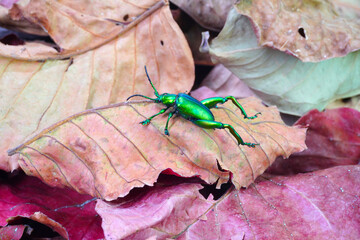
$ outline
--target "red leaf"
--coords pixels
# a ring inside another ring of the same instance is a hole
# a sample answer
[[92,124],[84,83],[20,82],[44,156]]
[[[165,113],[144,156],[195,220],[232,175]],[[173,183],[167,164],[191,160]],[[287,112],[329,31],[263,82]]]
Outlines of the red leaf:
[[48,226],[65,238],[76,239],[96,239],[103,238],[103,232],[100,225],[101,220],[94,210],[95,202],[87,195],[81,195],[74,191],[67,189],[52,188],[46,185],[36,178],[25,176],[19,176],[8,180],[0,179],[0,226],[4,226],[15,217],[23,217],[32,219]]
[[4,240],[9,239],[13,240],[17,240],[21,239],[22,236],[26,228],[26,226],[24,225],[11,225],[9,226],[8,226],[0,228],[0,239]]
[[320,112],[317,110],[312,110],[297,121],[294,125],[304,126],[308,126],[305,143],[309,149],[299,153],[292,154],[288,160],[280,157],[275,161],[267,171],[273,174],[292,174],[302,172],[308,172],[331,167],[341,165],[350,165],[359,163],[360,155],[360,112],[354,109],[348,108],[339,108]]
[[99,200],[96,209],[103,219],[102,225],[107,239],[142,239],[151,238],[162,239],[175,237],[179,239],[335,239],[360,239],[360,212],[360,166],[341,166],[312,173],[286,177],[280,176],[262,180],[247,189],[238,190],[231,190],[218,200],[206,200],[199,194],[200,184],[185,184],[169,187],[156,187],[142,197],[119,203],[112,204]]

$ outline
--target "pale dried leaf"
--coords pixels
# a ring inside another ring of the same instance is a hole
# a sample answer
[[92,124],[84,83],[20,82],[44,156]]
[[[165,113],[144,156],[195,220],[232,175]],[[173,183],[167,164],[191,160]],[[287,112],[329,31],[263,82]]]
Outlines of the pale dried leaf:
[[220,31],[223,26],[224,26],[228,12],[236,1],[237,0],[224,0],[220,1],[212,0],[199,0],[195,1],[189,0],[171,0],[171,2],[175,4],[189,15],[199,24],[204,28],[216,31]]
[[243,98],[252,96],[256,96],[254,92],[242,81],[235,75],[221,64],[217,64],[211,71],[204,79],[201,84],[201,86],[205,86],[216,92],[217,95],[225,97],[230,95],[239,98]]
[[[252,1],[241,1],[235,5],[239,13],[249,17],[253,24],[260,45],[275,48],[293,55],[303,61],[310,62],[315,62],[336,57],[344,56],[351,52],[360,49],[360,28],[359,1],[354,1],[350,4],[348,1],[326,0],[293,1],[291,0],[271,0],[267,1],[257,0]],[[350,14],[357,11],[357,15]]]
[[101,1],[91,4],[86,0],[78,1],[30,0],[23,0],[16,3],[11,11],[16,12],[16,19],[20,18],[24,18],[34,24],[39,26],[47,32],[58,46],[57,50],[52,47],[39,42],[28,43],[24,46],[14,46],[6,48],[0,42],[0,54],[12,58],[34,60],[70,57],[88,51],[105,44],[113,40],[138,24],[167,2],[163,1],[153,0],[144,1],[139,5],[126,1],[114,1],[110,2],[106,1]]
[[205,86],[202,86],[197,89],[193,91],[191,91],[190,95],[195,98],[199,100],[201,100],[212,97],[220,97],[213,90]]
[[250,117],[259,111],[263,114],[254,120],[244,119],[239,109],[230,102],[213,110],[216,121],[231,124],[242,137],[245,142],[251,142],[261,144],[254,148],[238,145],[236,139],[226,130],[203,129],[180,117],[173,119],[169,126],[170,138],[163,134],[167,118],[166,114],[153,119],[149,126],[144,126],[138,123],[161,110],[163,105],[148,102],[122,103],[97,109],[89,110],[70,117],[45,130],[9,153],[16,153],[20,158],[20,165],[27,174],[37,176],[51,186],[66,186],[74,189],[81,193],[85,193],[108,200],[113,200],[120,196],[125,196],[132,188],[147,185],[152,186],[161,172],[169,168],[177,174],[184,177],[198,176],[209,184],[218,181],[218,185],[229,181],[229,170],[233,175],[232,180],[237,188],[246,187],[250,184],[279,156],[289,157],[291,153],[305,150],[305,128],[288,127],[282,122],[278,112],[275,107],[265,107],[257,98],[247,98],[240,101]]
[[[32,23],[24,19],[18,19],[15,21],[11,18],[14,18],[16,14],[14,13],[10,14],[8,8],[2,7],[0,5],[0,26],[4,28],[5,29],[13,30],[41,36],[46,36],[48,35],[40,26],[32,24]],[[13,17],[9,16],[13,14]]]
[[[123,101],[131,94],[138,93],[149,95],[153,94],[153,90],[148,84],[144,69],[145,64],[157,90],[164,92],[174,91],[183,92],[190,89],[194,80],[194,65],[190,50],[181,31],[174,21],[168,6],[164,6],[145,18],[137,25],[108,43],[100,47],[69,59],[60,60],[32,61],[23,61],[0,56],[0,169],[9,171],[17,168],[16,158],[9,164],[10,159],[5,151],[18,145],[31,135],[56,122],[66,117],[89,108],[97,107]],[[2,49],[12,49],[19,46],[2,46]],[[25,44],[26,48],[25,53],[31,44]]]
[[209,50],[214,62],[221,63],[249,86],[253,92],[269,105],[276,105],[282,112],[300,116],[312,109],[316,108],[322,110],[330,102],[336,99],[349,97],[360,93],[360,81],[358,81],[360,74],[360,51],[350,53],[346,57],[338,58],[334,58],[316,63],[305,63],[290,55],[280,51],[271,48],[258,46],[251,22],[248,17],[241,15],[232,9],[229,14],[226,24],[218,36],[211,43]]

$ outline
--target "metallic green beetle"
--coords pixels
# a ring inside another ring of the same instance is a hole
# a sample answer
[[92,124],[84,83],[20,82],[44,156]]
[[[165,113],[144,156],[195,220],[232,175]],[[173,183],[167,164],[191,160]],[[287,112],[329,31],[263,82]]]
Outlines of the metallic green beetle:
[[224,98],[220,97],[214,97],[205,99],[200,101],[188,95],[183,93],[175,94],[171,94],[165,93],[160,95],[152,83],[145,65],[145,71],[148,79],[154,91],[156,98],[152,98],[142,95],[136,94],[128,97],[127,101],[131,98],[137,96],[143,97],[151,100],[157,103],[163,103],[166,107],[156,114],[139,123],[143,125],[148,125],[153,118],[159,115],[165,113],[171,106],[174,110],[169,113],[165,128],[165,135],[169,135],[168,126],[169,120],[174,114],[178,114],[184,118],[192,122],[200,127],[210,129],[222,129],[227,128],[230,132],[237,140],[239,145],[246,145],[250,147],[254,147],[259,144],[244,142],[240,136],[236,131],[231,125],[215,121],[214,117],[209,108],[216,108],[218,103],[222,104],[229,100],[231,100],[241,111],[245,119],[252,119],[256,118],[258,114],[262,114],[259,112],[254,115],[255,116],[248,117],[244,109],[233,96],[228,96]]

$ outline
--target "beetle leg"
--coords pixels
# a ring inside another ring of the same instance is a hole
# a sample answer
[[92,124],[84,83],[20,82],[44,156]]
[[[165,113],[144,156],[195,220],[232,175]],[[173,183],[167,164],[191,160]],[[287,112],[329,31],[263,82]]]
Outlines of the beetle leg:
[[176,112],[170,112],[166,123],[165,130],[164,131],[165,135],[168,135],[169,137],[168,124],[170,119],[174,114]]
[[249,147],[255,147],[255,145],[260,145],[257,143],[252,143],[244,142],[242,138],[240,136],[232,126],[228,124],[224,124],[220,122],[208,120],[192,120],[192,122],[199,126],[203,128],[214,129],[222,129],[226,128],[229,129],[230,133],[237,139],[238,143],[238,145],[245,145]]
[[244,109],[236,99],[235,97],[231,96],[224,97],[226,98],[218,97],[208,98],[201,101],[202,105],[203,104],[210,109],[215,107],[216,108],[218,103],[222,104],[229,100],[231,100],[241,111],[244,116],[245,119],[253,119],[258,117],[256,116],[262,113],[260,112],[259,112],[254,115],[250,117],[247,116],[247,114]]
[[161,114],[165,113],[165,111],[170,107],[163,109],[158,113],[152,116],[145,120],[140,122],[140,124],[144,125],[148,125],[153,118]]

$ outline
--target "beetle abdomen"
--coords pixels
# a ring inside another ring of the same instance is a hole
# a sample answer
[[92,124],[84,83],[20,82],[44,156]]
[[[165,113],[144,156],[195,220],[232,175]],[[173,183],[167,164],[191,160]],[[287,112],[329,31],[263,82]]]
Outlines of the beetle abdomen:
[[183,117],[187,119],[197,119],[210,120],[214,120],[214,117],[211,111],[204,105],[201,102],[194,98],[186,94],[180,93],[177,98],[176,100],[176,104],[175,104],[179,114]]

